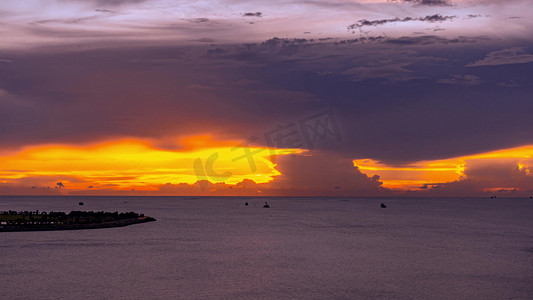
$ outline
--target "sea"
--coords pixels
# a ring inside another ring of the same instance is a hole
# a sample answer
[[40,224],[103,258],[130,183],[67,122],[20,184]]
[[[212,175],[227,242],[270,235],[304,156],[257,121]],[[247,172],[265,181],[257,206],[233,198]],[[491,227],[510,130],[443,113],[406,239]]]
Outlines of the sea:
[[[0,211],[11,210],[69,211],[73,210],[135,212],[154,217],[158,221],[117,228],[67,231],[25,232],[0,232],[0,299],[373,299],[533,299],[533,199],[500,198],[330,198],[200,197],[20,197],[2,196],[0,200]],[[271,208],[262,208],[266,200]]]

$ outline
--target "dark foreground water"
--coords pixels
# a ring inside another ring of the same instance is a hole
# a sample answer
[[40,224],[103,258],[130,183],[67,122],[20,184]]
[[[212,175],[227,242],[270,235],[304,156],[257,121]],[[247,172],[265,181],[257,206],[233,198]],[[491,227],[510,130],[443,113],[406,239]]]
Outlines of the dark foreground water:
[[[295,299],[533,299],[533,199],[455,199],[273,198],[267,199],[272,208],[263,210],[264,198],[117,197],[0,197],[0,210],[79,210],[134,211],[154,217],[159,221],[120,228],[73,231],[0,233],[0,299]],[[388,205],[387,209],[378,208],[382,201]],[[76,205],[83,200],[84,206]]]

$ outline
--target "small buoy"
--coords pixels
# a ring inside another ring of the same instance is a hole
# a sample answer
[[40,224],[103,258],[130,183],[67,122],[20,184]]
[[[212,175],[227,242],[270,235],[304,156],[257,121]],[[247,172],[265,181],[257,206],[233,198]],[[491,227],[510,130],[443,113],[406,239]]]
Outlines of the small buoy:
[[248,206],[248,202],[245,202],[245,206]]
[[387,206],[383,203],[381,203],[380,207],[381,205],[381,208],[386,208]]
[[84,203],[82,202],[77,203],[81,206],[82,205],[84,205]]

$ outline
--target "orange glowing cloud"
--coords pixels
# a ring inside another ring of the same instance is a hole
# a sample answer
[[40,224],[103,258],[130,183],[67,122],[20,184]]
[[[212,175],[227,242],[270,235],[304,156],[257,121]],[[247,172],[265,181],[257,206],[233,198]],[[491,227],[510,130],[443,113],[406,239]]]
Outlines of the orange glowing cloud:
[[519,170],[529,174],[529,166],[533,165],[533,145],[526,146],[471,155],[439,160],[423,161],[416,162],[405,166],[397,166],[389,165],[370,159],[359,159],[353,161],[354,165],[362,172],[370,176],[375,175],[379,175],[384,187],[394,189],[399,189],[403,190],[420,188],[422,186],[439,184],[454,181],[466,177],[465,171],[465,167],[470,167],[482,165],[489,165],[506,163],[509,164],[515,164]]
[[[160,149],[143,140],[124,140],[83,146],[61,145],[44,145],[27,147],[20,151],[0,154],[0,184],[26,186],[48,186],[70,190],[99,189],[128,190],[156,190],[162,185],[169,183],[183,183],[192,184],[200,180],[207,180],[213,183],[220,182],[235,184],[247,178],[257,183],[271,182],[274,177],[280,175],[270,158],[274,149],[241,145],[236,147],[236,143],[222,142],[215,142],[205,135],[196,139],[192,137],[183,141],[184,149],[176,150]],[[282,155],[302,152],[298,149],[275,149],[275,155]],[[60,181],[64,187],[56,184]]]

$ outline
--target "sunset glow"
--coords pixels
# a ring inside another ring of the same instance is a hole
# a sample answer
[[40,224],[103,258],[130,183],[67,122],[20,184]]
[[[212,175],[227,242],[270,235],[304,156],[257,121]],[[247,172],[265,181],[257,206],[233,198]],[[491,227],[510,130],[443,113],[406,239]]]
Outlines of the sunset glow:
[[[140,140],[123,140],[83,146],[61,145],[48,145],[27,147],[21,151],[1,156],[0,163],[3,167],[0,173],[1,183],[23,187],[44,188],[60,188],[66,190],[88,191],[102,189],[125,191],[133,190],[144,191],[156,190],[162,185],[183,183],[191,185],[200,180],[206,180],[212,183],[222,182],[233,185],[248,179],[260,184],[269,182],[281,174],[276,168],[276,164],[270,160],[273,149],[262,147],[230,147],[228,141],[217,147],[205,147],[204,142],[214,143],[209,137],[200,136],[182,140],[186,148],[179,150],[165,150],[151,146],[149,142]],[[422,161],[403,166],[388,165],[371,159],[358,159],[353,161],[355,167],[368,176],[379,175],[384,188],[403,190],[425,188],[466,178],[465,168],[486,165],[512,164],[519,171],[529,176],[532,163],[533,145],[440,160]],[[303,153],[301,149],[276,149],[275,154],[282,155]],[[255,165],[255,172],[245,156],[246,151],[250,151]],[[211,173],[219,175],[209,175],[207,160],[214,157]],[[503,186],[495,188],[487,187],[487,191],[499,189],[512,188]],[[57,182],[61,182],[63,186],[58,187]],[[197,167],[199,163],[201,167],[201,172]]]
[[466,177],[465,170],[465,166],[473,166],[481,164],[486,165],[497,165],[502,163],[515,165],[517,169],[529,174],[529,166],[533,165],[533,146],[530,145],[521,147],[494,151],[478,154],[439,160],[422,161],[410,164],[406,166],[395,166],[382,163],[369,159],[364,159],[354,160],[354,166],[369,176],[375,175],[379,175],[384,187],[395,189],[417,189],[424,186],[429,186],[458,180]]
[[[222,182],[229,184],[235,184],[247,178],[257,183],[267,183],[280,174],[275,168],[275,164],[270,161],[271,149],[259,147],[232,147],[224,146],[187,150],[170,150],[158,149],[143,141],[137,140],[122,140],[120,141],[84,146],[54,145],[27,147],[22,151],[0,157],[1,166],[0,181],[5,184],[17,184],[36,188],[49,187],[58,187],[56,183],[61,182],[67,190],[99,189],[132,190],[153,190],[166,183],[183,183],[192,184],[200,180],[217,182],[216,178],[196,174],[193,164],[198,158],[204,161],[215,152],[219,155],[213,165],[214,172],[231,174]],[[252,151],[256,170],[252,171],[248,160],[243,156],[246,150]],[[285,149],[274,152],[278,155],[302,152],[297,149]],[[199,145],[188,145],[192,147]]]
[[532,6],[525,0],[396,0],[274,1],[68,0],[2,0],[0,6],[2,18],[0,60],[0,195],[38,194],[145,195],[218,195],[285,195],[374,196],[407,195],[438,196],[457,195],[486,196],[489,192],[524,197],[533,195],[532,148],[533,45],[530,32]]
[[533,121],[533,0],[0,0],[0,214],[2,299],[136,299],[142,297],[164,299],[532,299],[533,291]]

